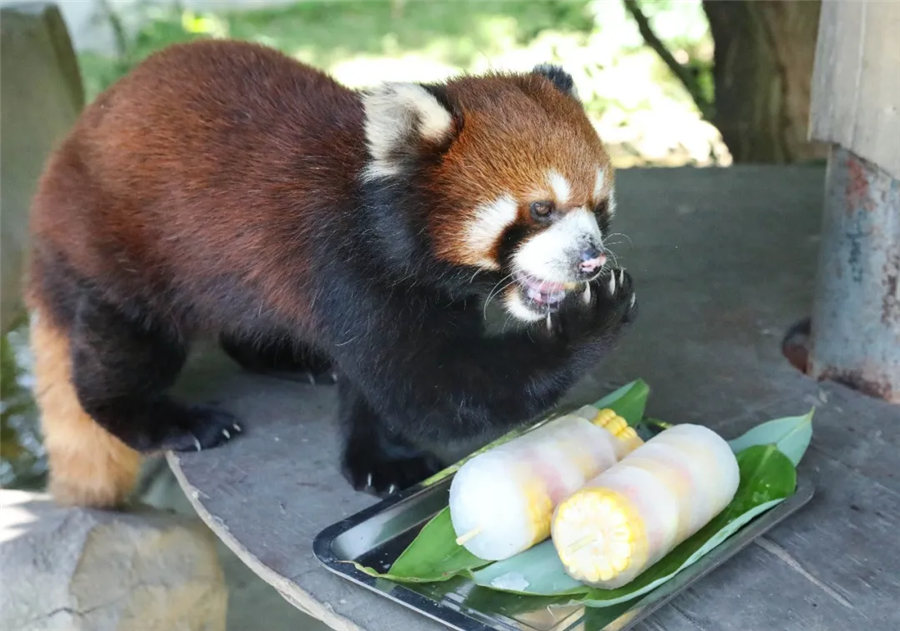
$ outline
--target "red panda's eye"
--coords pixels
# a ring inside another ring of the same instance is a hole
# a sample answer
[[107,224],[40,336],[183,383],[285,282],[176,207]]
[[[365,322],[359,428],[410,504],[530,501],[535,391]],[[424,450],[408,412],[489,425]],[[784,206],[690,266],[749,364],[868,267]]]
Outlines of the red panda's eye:
[[532,216],[538,219],[545,219],[550,216],[554,209],[552,202],[535,202],[531,204],[531,210]]

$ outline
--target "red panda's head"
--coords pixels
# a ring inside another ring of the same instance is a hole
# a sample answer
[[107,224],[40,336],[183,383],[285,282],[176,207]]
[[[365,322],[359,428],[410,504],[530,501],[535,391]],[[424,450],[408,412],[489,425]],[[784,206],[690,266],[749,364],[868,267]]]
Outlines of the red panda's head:
[[365,95],[366,140],[371,157],[363,177],[371,183],[387,183],[407,199],[400,205],[411,206],[420,231],[429,238],[429,249],[437,260],[461,269],[481,271],[483,276],[508,285],[502,297],[509,313],[521,320],[537,320],[558,307],[566,292],[597,276],[605,263],[604,236],[615,209],[614,174],[610,161],[576,94],[571,77],[556,66],[539,66],[529,73],[457,78],[441,85],[387,84]]

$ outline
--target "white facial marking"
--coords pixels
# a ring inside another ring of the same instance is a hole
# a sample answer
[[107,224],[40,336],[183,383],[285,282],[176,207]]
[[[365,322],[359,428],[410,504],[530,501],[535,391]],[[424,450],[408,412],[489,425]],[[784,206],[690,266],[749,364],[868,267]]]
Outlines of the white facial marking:
[[430,141],[439,141],[449,133],[452,127],[452,116],[424,87],[410,83],[389,83],[378,87],[363,98],[365,113],[365,129],[367,144],[374,160],[366,167],[363,177],[367,179],[397,175],[400,171],[400,166],[390,160],[390,155],[403,143],[414,142],[413,134]]
[[608,214],[611,218],[615,214],[616,210],[616,205],[615,188],[613,187],[610,191],[608,202]]
[[472,262],[478,266],[493,270],[499,269],[499,264],[487,255],[505,230],[516,221],[518,213],[518,206],[516,201],[510,194],[506,194],[493,201],[480,205],[475,209],[475,216],[469,224],[464,236],[466,249]]
[[513,291],[508,293],[504,299],[504,305],[506,309],[511,315],[519,320],[527,322],[535,322],[543,318],[543,315],[531,309],[526,306],[519,291]]
[[520,247],[514,256],[514,265],[518,270],[543,281],[564,283],[575,280],[576,266],[583,248],[589,244],[602,245],[602,236],[594,214],[583,208],[579,208],[568,213],[554,224],[528,240]]
[[598,201],[602,198],[602,193],[605,183],[605,172],[603,168],[598,168],[596,174],[595,178],[595,182],[593,192],[593,200]]
[[554,169],[547,172],[547,178],[556,199],[557,206],[565,206],[568,202],[571,191],[571,185],[564,176]]

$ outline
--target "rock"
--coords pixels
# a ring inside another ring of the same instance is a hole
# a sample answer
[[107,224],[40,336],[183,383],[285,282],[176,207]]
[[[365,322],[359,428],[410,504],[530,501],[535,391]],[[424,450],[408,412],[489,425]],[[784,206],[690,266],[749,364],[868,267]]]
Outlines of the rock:
[[5,580],[0,595],[0,629],[39,631],[225,631],[227,591],[213,536],[199,518],[142,507],[123,512],[58,507],[48,495],[3,489],[0,493],[0,562]]

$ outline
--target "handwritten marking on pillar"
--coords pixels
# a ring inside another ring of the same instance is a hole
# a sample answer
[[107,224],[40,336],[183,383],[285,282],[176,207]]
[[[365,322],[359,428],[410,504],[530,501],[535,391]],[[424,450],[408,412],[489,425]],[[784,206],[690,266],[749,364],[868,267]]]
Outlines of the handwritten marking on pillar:
[[858,217],[854,223],[854,229],[845,231],[845,235],[849,244],[848,264],[852,280],[858,283],[862,283],[864,271],[861,259],[862,257],[862,240],[869,235],[860,227]]
[[846,191],[846,211],[849,216],[857,210],[864,210],[870,212],[874,209],[870,194],[869,187],[869,182],[864,167],[859,158],[849,154],[847,160],[848,176]]
[[898,331],[898,336],[900,336],[900,252],[894,252],[889,255],[888,259],[884,266],[884,277],[885,293],[883,298],[882,311],[882,322],[889,326],[893,325]]

